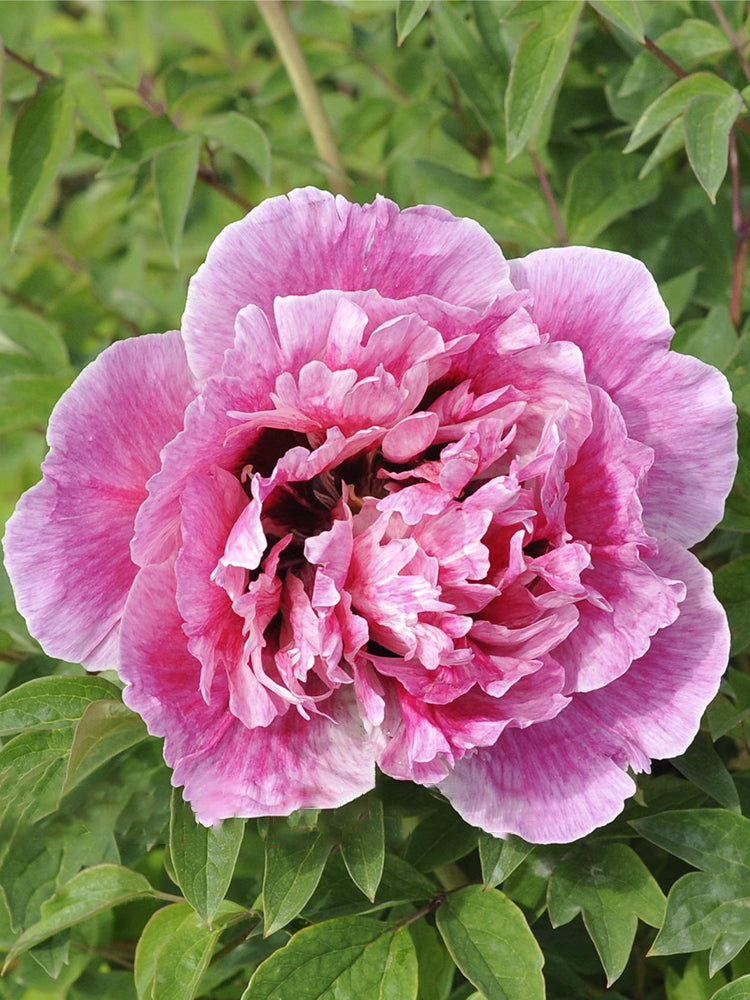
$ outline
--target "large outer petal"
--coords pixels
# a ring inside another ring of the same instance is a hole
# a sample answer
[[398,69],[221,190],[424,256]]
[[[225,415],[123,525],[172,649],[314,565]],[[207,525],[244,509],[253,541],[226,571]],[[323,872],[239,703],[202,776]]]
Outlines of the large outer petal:
[[173,564],[165,563],[142,568],[131,590],[122,625],[120,674],[128,683],[123,700],[144,718],[152,735],[165,736],[164,757],[173,770],[173,785],[184,785],[184,798],[191,803],[199,821],[207,825],[231,816],[286,815],[299,808],[334,808],[364,793],[374,786],[374,751],[365,732],[350,688],[336,693],[324,706],[332,718],[316,716],[305,722],[293,708],[266,728],[248,729],[230,713],[224,672],[216,672],[210,706],[200,695],[200,663],[190,655],[175,601],[175,576]]
[[510,264],[515,286],[530,289],[535,297],[530,311],[542,334],[549,333],[552,339],[574,341],[584,353],[588,381],[605,388],[624,416],[629,436],[655,449],[655,460],[640,491],[646,528],[691,546],[705,536],[721,518],[724,503],[736,470],[736,414],[725,377],[717,370],[695,359],[667,351],[673,333],[666,308],[653,279],[643,264],[626,255],[591,248],[573,247],[538,251]]
[[697,732],[702,713],[716,692],[728,657],[729,637],[725,614],[712,592],[711,576],[690,553],[667,541],[652,562],[658,574],[685,581],[688,593],[676,622],[653,638],[648,652],[624,675],[599,691],[574,696],[572,703],[552,720],[521,730],[506,730],[495,746],[458,762],[452,774],[439,786],[467,821],[499,836],[514,832],[532,842],[569,842],[614,819],[635,787],[623,768],[631,765],[636,771],[648,769],[650,757],[674,756],[684,752]]
[[4,542],[7,566],[19,609],[48,654],[83,664],[93,670],[115,666],[117,630],[127,595],[137,570],[129,555],[135,515],[146,495],[146,482],[159,469],[161,448],[182,429],[184,410],[195,394],[179,332],[135,338],[112,345],[87,367],[60,400],[51,415],[47,437],[51,449],[43,465],[43,479],[22,497],[8,525]]
[[484,309],[496,295],[511,292],[507,264],[498,246],[478,224],[433,206],[420,206],[400,212],[396,204],[379,196],[372,204],[360,206],[310,186],[263,202],[243,219],[225,228],[211,246],[206,261],[191,280],[182,326],[191,368],[201,380],[219,372],[224,351],[233,345],[236,313],[254,302],[270,317],[275,297],[308,294],[330,288],[351,291],[375,288],[384,296],[396,299],[428,293],[456,305]]

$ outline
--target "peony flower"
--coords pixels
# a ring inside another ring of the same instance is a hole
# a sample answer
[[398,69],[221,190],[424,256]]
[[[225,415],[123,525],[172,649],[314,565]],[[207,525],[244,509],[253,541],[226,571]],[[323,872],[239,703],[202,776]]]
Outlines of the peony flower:
[[729,632],[706,571],[688,550],[717,524],[735,471],[735,413],[724,376],[697,360],[668,351],[672,330],[656,285],[643,264],[621,254],[580,247],[544,250],[510,263],[480,225],[429,205],[404,210],[382,197],[363,207],[308,187],[268,201],[220,234],[190,285],[181,331],[117,342],[83,372],[51,415],[43,479],[22,498],[6,532],[6,558],[20,610],[47,653],[98,670],[114,667],[126,684],[124,700],[164,742],[164,756],[201,822],[338,806],[373,787],[375,771],[439,788],[468,822],[499,836],[512,832],[535,842],[567,842],[614,818],[635,788],[630,774],[688,748],[727,662]]

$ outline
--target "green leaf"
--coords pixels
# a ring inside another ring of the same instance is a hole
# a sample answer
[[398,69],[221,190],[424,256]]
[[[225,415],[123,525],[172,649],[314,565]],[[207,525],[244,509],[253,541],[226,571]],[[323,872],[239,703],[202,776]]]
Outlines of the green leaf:
[[634,0],[589,0],[590,5],[604,18],[639,43],[644,42],[644,27],[640,12]]
[[726,305],[717,303],[703,319],[690,320],[680,326],[672,342],[672,348],[686,354],[690,354],[722,370],[727,366],[737,350],[738,340],[735,328]]
[[392,998],[396,1000],[417,1000],[417,959],[408,929],[365,917],[344,917],[313,925],[298,932],[285,947],[276,951],[258,967],[241,1000],[342,1000],[346,998]]
[[211,924],[217,914],[231,882],[244,834],[245,821],[241,819],[225,819],[219,826],[207,828],[198,823],[189,804],[184,801],[179,790],[172,790],[169,844],[171,861],[179,884],[187,900],[206,923]]
[[712,742],[705,733],[698,733],[690,748],[682,755],[672,760],[673,765],[687,778],[723,806],[738,813],[741,812],[739,796],[734,781],[715,749]]
[[391,854],[386,854],[382,878],[373,903],[364,901],[360,889],[354,884],[339,852],[330,856],[316,891],[301,913],[306,919],[316,921],[377,911],[398,905],[413,903],[423,903],[433,897],[439,890],[435,882],[415,870],[402,859]]
[[727,810],[717,809],[693,809],[667,812],[630,822],[640,835],[705,872],[719,874],[726,872],[728,867],[750,868],[750,820]]
[[370,901],[374,901],[376,893],[382,877],[385,857],[385,839],[382,801],[372,794],[350,805],[347,810],[349,817],[343,828],[340,843],[343,860],[352,879]]
[[698,72],[681,79],[655,100],[643,113],[636,124],[624,152],[628,153],[638,148],[654,136],[676,118],[684,112],[690,102],[698,96],[713,95],[720,97],[728,97],[736,93],[730,85],[712,73]]
[[418,979],[419,983],[417,1000],[445,1000],[450,993],[455,971],[455,965],[437,932],[426,920],[420,919],[407,926],[416,951],[419,972]]
[[208,119],[202,125],[202,131],[205,136],[219,142],[229,150],[242,158],[251,166],[266,185],[270,183],[271,169],[271,150],[269,141],[265,132],[255,121],[237,112],[233,111],[226,114]]
[[74,136],[73,127],[73,101],[63,81],[46,77],[40,81],[35,94],[17,118],[12,138],[9,164],[10,180],[10,227],[12,248],[17,245],[25,229],[38,212],[44,198],[54,182],[61,165],[71,151]]
[[745,975],[731,983],[727,984],[712,995],[711,1000],[746,1000],[750,994],[750,975]]
[[411,32],[415,29],[426,13],[430,6],[432,0],[397,0],[396,13],[397,37],[397,45],[400,47]]
[[642,179],[649,175],[654,168],[683,148],[684,144],[684,131],[682,121],[678,118],[670,123],[663,132],[639,172],[639,178]]
[[170,146],[156,154],[152,161],[153,178],[162,225],[162,229],[175,266],[177,266],[185,222],[193,191],[198,170],[201,141],[200,136],[192,136],[180,142]]
[[70,368],[68,354],[64,341],[55,326],[26,309],[5,307],[0,305],[0,358],[4,359],[9,354],[23,357],[30,362],[30,371],[37,371],[57,375]]
[[522,39],[513,58],[505,102],[507,157],[509,161],[516,157],[532,137],[562,77],[575,36],[583,0],[558,0],[554,3],[534,0],[528,0],[519,7],[519,17],[534,22]]
[[[702,63],[712,63],[731,50],[731,43],[718,25],[703,20],[688,17],[680,19],[680,23],[659,35],[656,40],[657,46],[685,70],[690,70]],[[663,88],[664,84],[672,81],[671,71],[649,51],[642,51],[633,61],[622,81],[617,95],[623,98],[657,88]]]
[[456,82],[461,93],[472,105],[489,131],[496,136],[501,133],[503,112],[500,97],[502,91],[501,78],[487,51],[470,28],[461,11],[449,4],[437,3],[432,8],[431,17],[441,59]]
[[37,678],[15,688],[0,698],[0,736],[37,729],[67,725],[80,719],[87,707],[94,701],[107,699],[119,701],[120,693],[117,687],[103,678],[95,676],[52,676]]
[[103,168],[99,172],[98,177],[113,177],[136,172],[140,165],[151,160],[156,154],[182,141],[185,137],[175,127],[167,116],[148,117],[123,138],[121,148],[114,152]]
[[442,804],[418,824],[409,841],[405,854],[405,859],[416,868],[425,872],[433,871],[440,866],[462,858],[476,847],[479,831],[474,827],[470,826],[447,804]]
[[317,831],[305,832],[291,832],[284,820],[272,820],[265,845],[265,868],[263,888],[264,934],[268,936],[283,927],[301,911],[312,895],[319,881],[332,846],[330,837]]
[[489,887],[494,887],[502,883],[526,858],[534,849],[534,845],[528,843],[518,836],[509,835],[504,839],[496,838],[482,831],[479,836],[479,851],[483,883]]
[[70,91],[75,100],[77,113],[84,127],[93,135],[106,144],[118,148],[120,147],[120,140],[113,114],[102,87],[91,67],[70,75],[69,80]]
[[[147,923],[138,942],[135,955],[135,984],[139,1000],[191,1000],[196,994],[202,977],[208,966],[221,930],[220,926],[214,929],[209,928],[187,903],[179,903],[159,909]],[[227,916],[242,910],[230,904],[226,909]]]
[[69,962],[70,940],[70,929],[63,931],[30,950],[29,956],[41,966],[50,978],[54,980],[58,978],[63,968]]
[[587,930],[595,946],[607,975],[608,988],[622,974],[629,958],[637,927],[637,917],[654,926],[659,926],[664,914],[665,898],[657,883],[637,854],[625,844],[606,844],[593,842],[576,850],[557,866],[551,876],[548,887],[548,910],[553,927],[563,926],[581,912]]
[[41,906],[41,918],[19,937],[8,954],[5,965],[5,969],[20,955],[37,944],[67,928],[75,925],[102,911],[131,900],[152,896],[154,892],[148,881],[143,875],[118,865],[103,864],[82,870],[58,890]]
[[731,492],[727,500],[724,517],[721,526],[730,530],[750,533],[750,415],[741,409],[738,412],[738,443],[739,463],[736,478]]
[[750,330],[745,330],[740,338],[734,355],[725,370],[731,388],[734,401],[740,410],[750,411]]
[[16,736],[0,748],[0,815],[24,816],[27,822],[41,818],[54,810],[61,793],[73,734],[73,727],[69,725],[46,730],[34,730]]
[[538,187],[506,175],[487,178],[474,178],[454,171],[440,164],[422,160],[409,162],[408,172],[414,191],[414,203],[440,204],[456,215],[475,219],[506,247],[509,241],[515,241],[523,249],[531,249],[551,242],[547,232],[551,225],[548,209]]
[[708,972],[712,975],[735,957],[750,938],[750,870],[733,868],[720,874],[700,872],[691,873],[680,878],[670,890],[663,925],[650,951],[651,955],[668,955],[710,949]]
[[734,655],[750,646],[750,555],[744,555],[720,567],[716,572],[714,578],[714,585],[717,596],[727,612],[732,639],[731,646],[731,654]]
[[147,730],[142,720],[121,702],[109,699],[91,702],[84,711],[76,727],[61,795],[66,794],[102,765],[113,757],[146,738]]
[[[672,324],[676,325],[693,296],[700,271],[700,267],[694,267],[666,281],[660,283],[659,290],[664,301],[667,306]],[[674,339],[671,346],[675,347]]]
[[591,244],[601,232],[614,221],[655,200],[659,196],[661,184],[658,177],[654,175],[644,180],[639,179],[638,174],[642,160],[635,161],[624,157],[620,152],[611,150],[598,150],[580,159],[569,176],[563,209],[566,229],[572,244]]
[[448,896],[437,911],[436,918],[438,928],[454,960],[463,974],[488,998],[495,1000],[543,1000],[545,993],[544,981],[541,970],[545,959],[521,911],[497,889],[484,889],[480,886],[471,885]]
[[119,863],[120,859],[112,830],[117,809],[98,802],[81,810],[81,817],[72,817],[59,812],[36,824],[6,823],[1,827],[4,855],[0,864],[0,886],[5,896],[13,930],[19,932],[39,919],[41,904],[83,867],[106,863]]
[[0,433],[20,429],[33,428],[43,431],[46,426],[49,415],[60,396],[69,386],[71,378],[48,375],[20,374],[0,379]]
[[688,106],[683,119],[686,151],[693,171],[713,204],[716,200],[716,194],[725,176],[728,163],[728,149],[730,132],[743,105],[742,98],[736,90],[724,97],[709,94],[696,97]]
[[665,983],[666,991],[666,1000],[710,1000],[719,985],[724,985],[725,977],[719,972],[713,980],[709,977],[708,964],[708,957],[703,952],[689,956],[681,973],[671,965],[667,970]]

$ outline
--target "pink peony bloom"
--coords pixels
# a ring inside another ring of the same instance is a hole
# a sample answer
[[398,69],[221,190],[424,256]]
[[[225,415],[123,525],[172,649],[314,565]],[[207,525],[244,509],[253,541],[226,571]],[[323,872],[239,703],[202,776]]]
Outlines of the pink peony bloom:
[[672,330],[656,285],[643,265],[624,255],[587,248],[550,249],[510,263],[480,225],[429,205],[401,211],[384,197],[364,207],[310,188],[267,201],[221,233],[190,285],[182,330],[115,343],[82,373],[52,413],[43,480],[23,497],[5,535],[6,559],[21,611],[48,654],[97,670],[114,667],[127,685],[123,698],[165,742],[164,756],[202,823],[233,816],[283,815],[303,807],[336,807],[373,787],[376,765],[389,775],[440,788],[467,821],[497,835],[514,832],[535,843],[571,841],[615,817],[651,758],[678,755],[690,744],[727,662],[728,630],[708,573],[687,550],[717,524],[736,468],[735,413],[724,376],[696,359],[668,352]]

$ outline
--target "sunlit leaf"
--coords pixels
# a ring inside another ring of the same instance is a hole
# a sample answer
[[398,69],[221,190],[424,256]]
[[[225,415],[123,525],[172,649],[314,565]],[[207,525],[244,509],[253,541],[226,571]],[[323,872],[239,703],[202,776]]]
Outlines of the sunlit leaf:
[[6,735],[38,728],[49,728],[76,722],[92,702],[104,699],[119,701],[120,693],[117,687],[103,678],[94,676],[54,676],[35,679],[13,689],[0,698],[0,735]]
[[[222,927],[210,929],[187,903],[179,903],[159,909],[147,923],[137,945],[135,956],[135,983],[139,1000],[193,1000],[212,955]],[[240,907],[226,906],[226,913],[242,912]]]
[[642,42],[644,35],[644,26],[638,6],[635,0],[589,0],[590,5],[604,18],[636,41]]
[[673,759],[672,763],[681,773],[723,806],[736,812],[741,812],[740,801],[734,781],[707,735],[703,733],[699,733],[687,751],[679,757]]
[[519,6],[519,17],[532,23],[519,45],[513,58],[505,102],[507,158],[511,160],[517,156],[532,137],[563,75],[574,39],[582,6],[580,0],[558,0],[554,3],[548,3],[543,0],[529,0]]
[[316,830],[305,832],[290,831],[283,820],[272,822],[266,841],[265,870],[263,889],[264,931],[267,936],[283,927],[301,911],[310,898],[318,883],[333,843],[329,836]]
[[736,90],[726,96],[704,94],[692,100],[688,106],[683,119],[686,149],[690,163],[697,178],[713,203],[727,170],[729,135],[742,106],[742,99]]
[[750,939],[750,870],[734,868],[720,874],[697,872],[686,875],[679,879],[670,890],[663,925],[651,949],[652,955],[670,955],[709,949],[709,971],[711,975],[734,958]]
[[391,997],[401,1000],[417,1000],[417,958],[408,930],[366,917],[347,917],[316,924],[297,933],[285,947],[277,951],[262,963],[253,976],[241,1000],[331,1000],[338,1000],[345,997],[360,998]]
[[736,93],[730,85],[716,75],[705,72],[698,72],[680,80],[663,93],[645,110],[635,126],[624,152],[630,152],[637,149],[659,132],[673,120],[684,112],[691,101],[700,96],[710,95],[727,98]]
[[120,139],[112,111],[103,89],[93,71],[89,68],[70,75],[70,89],[76,104],[76,111],[82,123],[94,136],[110,146],[120,147]]
[[397,35],[397,44],[400,46],[419,23],[429,8],[432,0],[397,0],[396,13]]
[[541,970],[545,959],[523,915],[517,906],[498,890],[472,885],[450,894],[437,910],[437,926],[454,960],[462,972],[485,996],[505,1000],[543,1000],[545,993],[544,981]]
[[152,161],[154,184],[165,238],[174,262],[178,264],[184,226],[194,187],[198,168],[201,143],[200,136],[191,136],[178,143],[169,146],[156,154]]
[[352,803],[340,811],[344,814],[344,822],[340,839],[341,852],[345,864],[354,882],[370,900],[374,900],[382,876],[385,857],[385,840],[382,801],[372,794]]
[[255,121],[234,111],[224,115],[213,117],[202,123],[202,131],[205,136],[216,141],[245,160],[267,185],[270,181],[271,169],[271,148],[266,133]]
[[42,905],[40,919],[23,933],[14,944],[6,959],[6,967],[18,956],[40,942],[104,910],[127,901],[153,895],[153,891],[148,881],[143,875],[118,865],[105,864],[86,869],[75,876]]
[[496,838],[482,831],[479,836],[479,850],[483,881],[486,886],[494,887],[502,883],[531,853],[534,849],[534,845],[528,843],[521,838],[514,835],[509,835],[503,839]]
[[548,903],[550,919],[554,927],[566,924],[581,912],[587,930],[595,946],[607,974],[608,986],[617,980],[624,970],[634,942],[638,917],[653,926],[660,926],[664,913],[665,899],[658,884],[635,852],[625,844],[607,844],[597,843],[583,846],[557,866],[551,876],[548,889]]
[[59,168],[70,152],[73,140],[73,103],[69,90],[63,81],[46,77],[40,81],[34,96],[28,103],[16,121],[11,146],[9,166],[10,178],[10,228],[13,247],[17,244],[27,226],[37,214],[44,198],[55,180]]
[[198,823],[189,805],[176,789],[172,795],[169,845],[171,861],[179,884],[187,900],[207,924],[211,924],[217,914],[231,882],[244,834],[244,819],[227,819],[215,827],[206,827]]
[[76,727],[71,748],[62,794],[66,794],[94,771],[113,757],[146,738],[147,732],[143,721],[120,701],[108,700],[98,700],[90,703],[84,711]]

